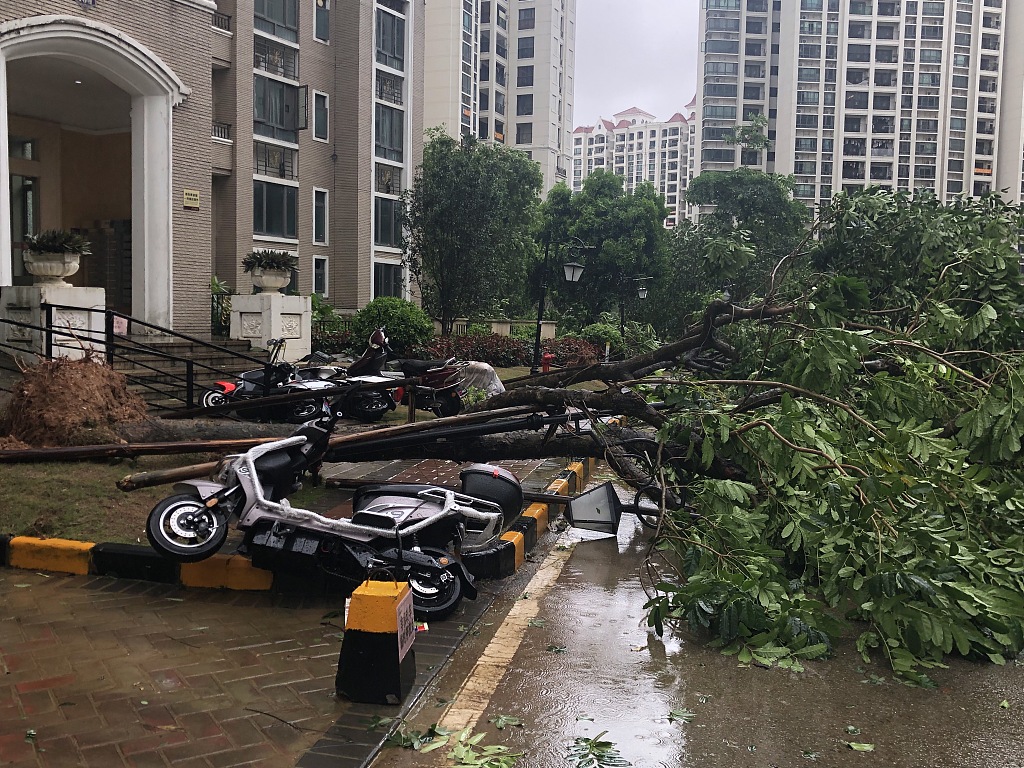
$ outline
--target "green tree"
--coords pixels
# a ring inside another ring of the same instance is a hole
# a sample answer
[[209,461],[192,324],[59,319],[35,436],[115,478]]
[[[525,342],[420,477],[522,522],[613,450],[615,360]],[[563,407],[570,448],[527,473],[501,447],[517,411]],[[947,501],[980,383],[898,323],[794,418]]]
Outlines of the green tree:
[[450,334],[454,320],[461,316],[480,316],[510,295],[520,291],[536,248],[531,233],[542,183],[540,169],[522,152],[499,145],[478,142],[469,135],[458,142],[438,129],[432,131],[411,190],[407,193],[404,223],[409,233],[404,247],[405,257],[420,288],[425,309],[440,319],[443,335]]
[[667,235],[664,224],[667,213],[663,197],[649,184],[643,184],[630,194],[624,191],[621,177],[606,171],[598,171],[587,177],[581,190],[566,201],[564,191],[546,203],[543,237],[551,236],[554,243],[571,235],[591,247],[581,251],[567,253],[585,265],[581,281],[575,285],[565,285],[558,281],[552,283],[558,306],[575,318],[575,324],[581,327],[598,321],[602,312],[626,308],[631,319],[642,318],[642,307],[637,300],[635,277],[659,275],[664,269]]

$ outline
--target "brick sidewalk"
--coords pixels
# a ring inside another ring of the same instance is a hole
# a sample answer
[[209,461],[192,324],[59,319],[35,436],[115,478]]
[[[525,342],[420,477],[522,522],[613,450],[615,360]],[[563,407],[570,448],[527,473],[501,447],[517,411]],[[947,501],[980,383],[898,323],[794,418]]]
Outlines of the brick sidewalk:
[[[334,697],[334,683],[343,619],[324,616],[343,607],[340,602],[269,593],[185,589],[176,585],[92,576],[69,576],[4,569],[0,571],[0,766],[39,768],[79,766],[103,768],[292,768],[360,768],[371,758],[384,734],[365,730],[370,715],[395,717],[400,708],[354,704]],[[488,607],[500,585],[483,582],[479,599],[463,602],[456,614],[416,637],[417,680],[408,708]],[[373,480],[456,482],[459,465],[447,462],[389,462],[375,468]],[[504,462],[531,487],[544,486],[559,469],[557,462]]]

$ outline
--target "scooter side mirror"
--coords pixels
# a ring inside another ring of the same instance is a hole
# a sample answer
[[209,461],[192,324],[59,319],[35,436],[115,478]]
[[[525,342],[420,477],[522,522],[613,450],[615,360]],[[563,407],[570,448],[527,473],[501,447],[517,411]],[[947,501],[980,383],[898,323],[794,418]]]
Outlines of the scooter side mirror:
[[609,481],[573,498],[569,502],[566,513],[571,526],[578,528],[611,534],[617,533],[622,514],[622,506],[613,484]]

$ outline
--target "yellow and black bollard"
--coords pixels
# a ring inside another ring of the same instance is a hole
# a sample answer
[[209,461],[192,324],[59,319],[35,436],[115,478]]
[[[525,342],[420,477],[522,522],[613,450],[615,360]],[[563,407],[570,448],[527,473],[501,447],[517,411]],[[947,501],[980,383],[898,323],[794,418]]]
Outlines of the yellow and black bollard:
[[416,674],[415,658],[412,647],[416,632],[411,591],[406,582],[366,581],[357,588],[350,599],[335,684],[337,694],[356,702],[376,704],[399,704],[411,690]]

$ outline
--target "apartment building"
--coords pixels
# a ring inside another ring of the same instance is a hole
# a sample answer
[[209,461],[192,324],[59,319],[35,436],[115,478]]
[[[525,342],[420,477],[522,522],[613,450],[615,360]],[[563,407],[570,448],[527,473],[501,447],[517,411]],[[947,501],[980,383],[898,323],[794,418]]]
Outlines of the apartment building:
[[[903,189],[929,188],[942,198],[1004,189],[1007,199],[1020,201],[1022,189],[1022,123],[1024,53],[1011,42],[1024,32],[1024,6],[1002,0],[703,0],[700,11],[701,43],[693,173],[746,166],[796,176],[795,197],[812,206],[838,191],[878,185]],[[768,115],[770,150],[740,148],[725,141],[734,129],[760,114]]]
[[662,122],[643,110],[635,107],[613,115],[613,120],[600,119],[597,124],[577,127],[573,133],[572,190],[580,192],[587,177],[596,170],[606,170],[623,177],[625,191],[631,192],[642,183],[652,183],[664,198],[669,212],[664,225],[672,229],[685,214],[683,196],[686,190],[691,134],[690,121],[679,112]]
[[454,137],[469,131],[482,139],[503,143],[526,152],[540,166],[546,191],[559,182],[568,182],[570,134],[572,125],[576,0],[432,0],[427,4],[424,114],[427,127],[442,126]]
[[343,310],[356,310],[377,295],[407,295],[409,283],[401,265],[399,197],[422,153],[422,68],[424,0],[156,0],[128,5],[102,0],[0,0],[0,147],[0,225],[0,286],[28,282],[21,264],[22,240],[26,234],[57,227],[81,230],[92,240],[94,253],[70,282],[106,288],[107,305],[152,323],[203,335],[210,330],[210,279],[215,275],[243,293],[252,285],[239,264],[244,254],[257,248],[287,249],[300,257],[293,285],[302,295],[315,291]]

